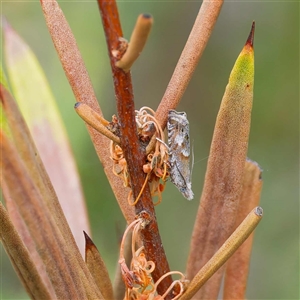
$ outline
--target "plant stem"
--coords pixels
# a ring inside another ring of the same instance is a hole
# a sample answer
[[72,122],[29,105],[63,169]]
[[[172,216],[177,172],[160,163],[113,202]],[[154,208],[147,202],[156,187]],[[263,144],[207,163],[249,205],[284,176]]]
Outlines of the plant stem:
[[138,18],[130,39],[130,44],[129,42],[128,48],[123,56],[120,60],[116,62],[116,66],[122,69],[126,72],[128,72],[133,64],[139,56],[143,49],[145,45],[152,27],[153,21],[151,15],[145,14],[141,14]]
[[[132,192],[134,199],[139,195],[147,175],[143,171],[143,166],[146,160],[145,149],[141,147],[138,137],[135,118],[135,111],[130,71],[126,74],[122,69],[115,67],[116,59],[112,54],[112,50],[117,49],[120,42],[119,39],[122,35],[122,31],[119,19],[117,7],[115,1],[110,1],[98,0],[100,10],[107,43],[110,61],[112,70],[117,106],[118,116],[120,124],[120,140],[122,149],[126,160],[131,181]],[[145,211],[149,218],[149,224],[145,229],[141,230],[141,238],[144,245],[147,258],[155,263],[156,267],[152,274],[153,280],[156,282],[161,276],[170,271],[159,233],[153,204],[149,187],[147,184],[135,208],[136,214]],[[172,278],[168,277],[158,286],[158,292],[161,296],[166,291],[172,282]]]
[[[40,0],[46,22],[48,28],[55,47],[68,80],[72,89],[77,102],[85,103],[87,105],[97,113],[102,116],[102,112],[99,106],[93,87],[76,42],[75,38],[65,17],[57,2],[55,1]],[[98,156],[103,166],[103,168],[116,198],[124,216],[128,224],[132,222],[135,216],[133,208],[128,205],[127,197],[123,187],[121,178],[116,176],[113,172],[113,164],[110,153],[110,140],[101,134],[92,127],[88,125],[87,128]]]

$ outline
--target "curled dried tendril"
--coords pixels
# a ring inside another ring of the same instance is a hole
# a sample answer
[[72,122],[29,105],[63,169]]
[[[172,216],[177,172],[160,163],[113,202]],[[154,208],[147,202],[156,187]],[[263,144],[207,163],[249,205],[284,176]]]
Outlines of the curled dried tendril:
[[110,147],[110,152],[111,158],[113,161],[113,168],[112,170],[114,174],[122,179],[124,184],[124,187],[130,187],[129,173],[128,172],[127,163],[124,157],[122,148],[117,144],[112,141],[111,140]]
[[[169,176],[168,167],[168,147],[164,141],[164,132],[154,116],[154,111],[148,107],[143,107],[139,110],[136,110],[136,121],[139,139],[143,143],[148,144],[153,134],[156,134],[156,143],[153,151],[148,154],[147,157],[146,163],[143,167],[143,171],[147,174],[145,181],[137,198],[133,201],[131,200],[132,196],[132,191],[129,192],[128,199],[128,203],[133,206],[137,203],[147,183],[151,184],[150,185],[151,196],[158,196],[158,201],[153,205],[156,205],[160,203],[162,199],[162,193],[165,187],[166,181]],[[123,179],[124,187],[131,187],[130,182],[129,175],[127,167],[127,163],[124,157],[122,149],[119,145],[111,141],[110,151],[111,157],[114,163],[113,166],[113,173]],[[118,123],[114,118],[112,124]]]
[[[177,284],[179,287],[179,291],[172,300],[178,299],[183,293],[186,287],[187,281],[182,273],[177,271],[169,272],[165,274],[154,284],[151,274],[155,268],[155,264],[151,261],[147,261],[144,251],[144,247],[141,245],[137,250],[136,247],[139,241],[138,236],[139,230],[145,226],[145,222],[141,217],[131,223],[127,228],[123,236],[120,249],[120,254],[119,263],[121,267],[122,278],[123,278],[126,288],[125,300],[163,300],[173,289]],[[132,242],[131,246],[132,250],[132,260],[129,269],[125,262],[124,253],[124,245],[126,236],[133,227]],[[174,281],[163,295],[157,295],[157,286],[168,276],[176,274],[181,275],[180,279]]]
[[[140,110],[136,110],[136,121],[140,140],[149,142],[154,133],[156,134],[156,142],[154,150],[147,155],[147,159],[146,163],[143,167],[143,171],[147,174],[146,181],[150,183],[151,196],[158,196],[158,201],[154,204],[156,205],[160,203],[162,199],[161,194],[164,189],[165,183],[169,176],[168,169],[168,147],[164,141],[164,133],[160,125],[154,116],[154,112],[151,108],[144,106]],[[138,196],[134,203],[134,204],[138,201],[139,197]],[[159,183],[161,179],[163,183]]]

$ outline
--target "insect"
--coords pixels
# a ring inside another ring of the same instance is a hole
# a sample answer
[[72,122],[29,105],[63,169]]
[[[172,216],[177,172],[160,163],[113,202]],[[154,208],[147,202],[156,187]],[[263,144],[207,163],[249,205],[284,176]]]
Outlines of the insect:
[[191,200],[193,199],[194,195],[191,189],[191,180],[190,161],[189,163],[190,155],[189,123],[185,112],[178,112],[174,110],[169,110],[167,126],[168,134],[169,160],[169,169],[171,182],[175,185],[186,199]]

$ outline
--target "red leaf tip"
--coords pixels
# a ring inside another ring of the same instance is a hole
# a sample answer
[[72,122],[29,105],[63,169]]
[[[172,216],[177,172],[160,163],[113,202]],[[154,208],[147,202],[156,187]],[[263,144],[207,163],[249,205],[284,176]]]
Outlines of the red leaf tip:
[[255,21],[253,21],[252,24],[251,30],[249,35],[248,37],[245,45],[249,45],[249,46],[253,47],[254,39],[255,25]]

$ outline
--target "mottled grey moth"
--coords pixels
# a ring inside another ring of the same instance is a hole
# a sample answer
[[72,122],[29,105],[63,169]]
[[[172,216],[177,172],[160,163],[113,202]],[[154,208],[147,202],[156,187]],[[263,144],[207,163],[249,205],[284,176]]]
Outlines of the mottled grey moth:
[[175,185],[186,199],[191,200],[193,199],[194,195],[191,189],[191,185],[190,156],[190,148],[189,127],[189,123],[185,112],[178,112],[174,110],[169,110],[167,126],[168,134],[169,160],[169,169],[171,182]]

